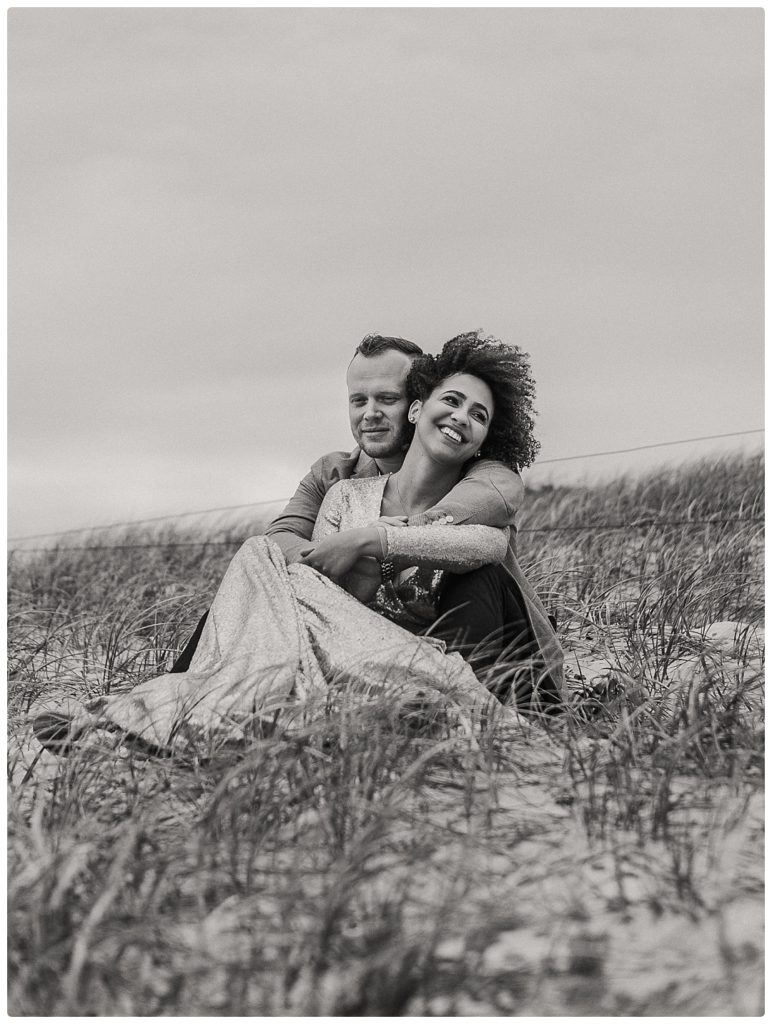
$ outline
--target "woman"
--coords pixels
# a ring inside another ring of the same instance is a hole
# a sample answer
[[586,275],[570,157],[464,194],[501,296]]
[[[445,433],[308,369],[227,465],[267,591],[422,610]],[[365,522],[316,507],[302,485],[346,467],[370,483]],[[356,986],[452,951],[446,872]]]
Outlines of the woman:
[[[443,694],[460,710],[466,725],[496,704],[459,654],[447,654],[443,643],[415,634],[433,620],[443,571],[464,572],[505,558],[509,531],[483,526],[404,526],[405,517],[433,506],[458,482],[467,464],[487,446],[508,446],[510,464],[528,464],[534,451],[530,402],[533,388],[525,354],[496,340],[466,334],[446,344],[440,356],[418,358],[408,379],[408,393],[415,395],[408,414],[416,429],[401,470],[384,477],[341,481],[329,491],[321,507],[310,548],[302,563],[287,566],[278,547],[265,536],[248,539],[233,559],[220,586],[189,671],[149,680],[125,694],[96,699],[67,720],[67,736],[62,735],[62,718],[39,716],[34,725],[39,740],[53,749],[95,723],[124,732],[160,750],[201,749],[202,741],[238,737],[256,721],[278,717],[285,727],[311,720],[332,700],[353,695],[360,702],[383,694],[397,699]],[[379,579],[371,570],[380,562]]]

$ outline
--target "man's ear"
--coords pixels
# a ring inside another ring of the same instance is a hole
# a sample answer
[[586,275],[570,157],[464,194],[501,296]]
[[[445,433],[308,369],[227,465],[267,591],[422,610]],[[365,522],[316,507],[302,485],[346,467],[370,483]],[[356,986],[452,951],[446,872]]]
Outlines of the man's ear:
[[411,404],[408,411],[408,420],[412,423],[416,423],[422,408],[422,400],[416,399]]

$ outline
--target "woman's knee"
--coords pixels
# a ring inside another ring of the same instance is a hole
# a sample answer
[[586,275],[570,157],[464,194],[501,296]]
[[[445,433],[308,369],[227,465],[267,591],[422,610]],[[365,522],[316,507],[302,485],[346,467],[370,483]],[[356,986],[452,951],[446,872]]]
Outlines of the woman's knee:
[[281,549],[268,537],[264,535],[255,535],[244,540],[234,557],[246,558],[278,553],[281,555]]

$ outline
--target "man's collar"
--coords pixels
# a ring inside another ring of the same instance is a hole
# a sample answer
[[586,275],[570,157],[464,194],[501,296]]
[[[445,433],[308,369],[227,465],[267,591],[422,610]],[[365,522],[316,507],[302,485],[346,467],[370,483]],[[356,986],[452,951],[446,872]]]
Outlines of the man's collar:
[[352,474],[353,477],[366,476],[370,477],[375,476],[387,475],[388,471],[382,471],[375,460],[358,447],[352,451],[351,456],[352,459],[356,458],[356,464]]
[[353,477],[364,476],[370,476],[381,475],[375,460],[358,447],[351,453],[352,457],[357,457],[356,465],[352,475]]

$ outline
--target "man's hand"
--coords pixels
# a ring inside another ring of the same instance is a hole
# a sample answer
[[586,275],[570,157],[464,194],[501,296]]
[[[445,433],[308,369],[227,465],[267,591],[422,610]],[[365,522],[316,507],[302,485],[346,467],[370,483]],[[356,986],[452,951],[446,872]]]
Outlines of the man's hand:
[[425,514],[426,520],[425,525],[449,525],[453,523],[453,516],[445,513],[438,509],[430,509]]
[[407,526],[407,521],[408,517],[404,514],[399,516],[381,516],[375,523],[379,525],[398,527],[403,527]]
[[[431,509],[424,513],[424,525],[450,525],[453,521],[453,516],[445,513],[439,509]],[[408,525],[408,517],[404,514],[399,516],[382,516],[377,520],[377,524],[396,527],[404,527]]]

